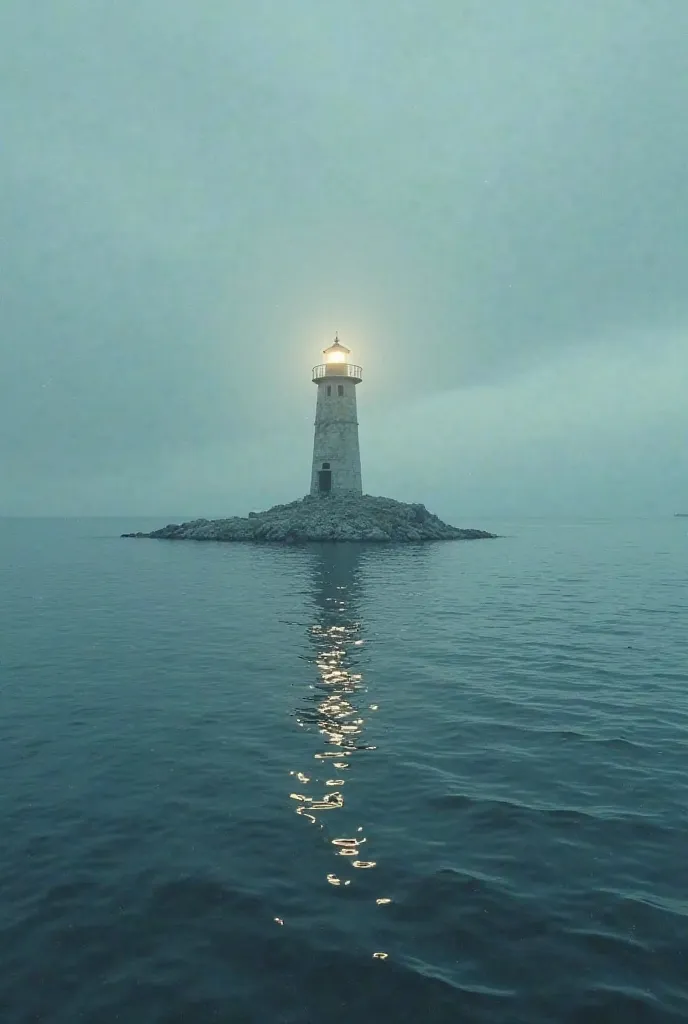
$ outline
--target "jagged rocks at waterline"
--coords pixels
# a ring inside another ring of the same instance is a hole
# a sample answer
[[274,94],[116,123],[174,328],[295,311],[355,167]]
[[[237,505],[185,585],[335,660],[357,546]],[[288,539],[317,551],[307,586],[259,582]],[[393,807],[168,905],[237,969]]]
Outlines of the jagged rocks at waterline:
[[420,504],[408,504],[384,497],[331,495],[311,496],[261,512],[252,512],[245,518],[238,517],[214,520],[201,519],[179,524],[171,524],[150,533],[135,533],[122,536],[159,539],[290,544],[327,541],[352,542],[410,543],[440,540],[462,540],[492,538],[492,534],[476,529],[460,529],[446,524]]

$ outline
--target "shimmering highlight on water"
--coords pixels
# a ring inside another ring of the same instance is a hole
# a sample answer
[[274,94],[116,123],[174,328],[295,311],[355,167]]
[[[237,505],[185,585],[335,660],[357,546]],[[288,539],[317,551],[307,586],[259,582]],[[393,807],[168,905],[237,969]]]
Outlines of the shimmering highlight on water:
[[688,848],[686,525],[672,521],[484,524],[507,536],[499,541],[394,549],[356,547],[268,548],[120,541],[117,534],[149,523],[5,521],[0,537],[2,648],[0,652],[0,948],[0,1020],[5,1024],[231,1022],[525,1021],[680,1021],[688,1019]]

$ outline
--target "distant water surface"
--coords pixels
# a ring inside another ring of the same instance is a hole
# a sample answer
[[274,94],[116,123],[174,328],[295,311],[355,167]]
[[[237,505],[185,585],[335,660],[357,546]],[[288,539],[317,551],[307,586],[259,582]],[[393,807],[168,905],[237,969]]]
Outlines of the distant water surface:
[[682,519],[664,521],[472,523],[505,534],[501,540],[403,548],[327,546],[292,549],[118,539],[124,529],[152,529],[162,522],[4,520],[0,533],[0,951],[0,1020],[5,1024],[128,1024],[460,1022],[651,1022],[688,1020],[688,619],[686,608],[688,529]]

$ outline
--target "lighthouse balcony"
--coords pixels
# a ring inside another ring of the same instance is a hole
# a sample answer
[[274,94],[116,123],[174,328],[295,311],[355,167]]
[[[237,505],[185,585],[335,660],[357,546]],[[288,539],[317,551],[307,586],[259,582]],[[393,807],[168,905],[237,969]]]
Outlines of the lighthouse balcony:
[[336,363],[321,364],[313,367],[312,376],[313,383],[318,383],[325,378],[340,377],[347,377],[357,383],[361,382],[362,378],[362,368],[356,365],[347,363]]

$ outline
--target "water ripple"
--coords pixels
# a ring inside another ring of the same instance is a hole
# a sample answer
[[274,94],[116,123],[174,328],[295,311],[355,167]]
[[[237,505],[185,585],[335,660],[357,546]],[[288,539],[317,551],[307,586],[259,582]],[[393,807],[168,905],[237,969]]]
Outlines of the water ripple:
[[6,628],[0,660],[0,811],[4,828],[0,854],[0,1018],[4,1024],[279,1022],[544,1022],[685,1021],[688,1017],[688,878],[684,867],[688,833],[686,645],[682,592],[686,537],[642,524],[495,527],[506,539],[495,544],[381,550],[343,546],[290,550],[124,543],[100,524],[13,524],[3,535],[1,613]]

